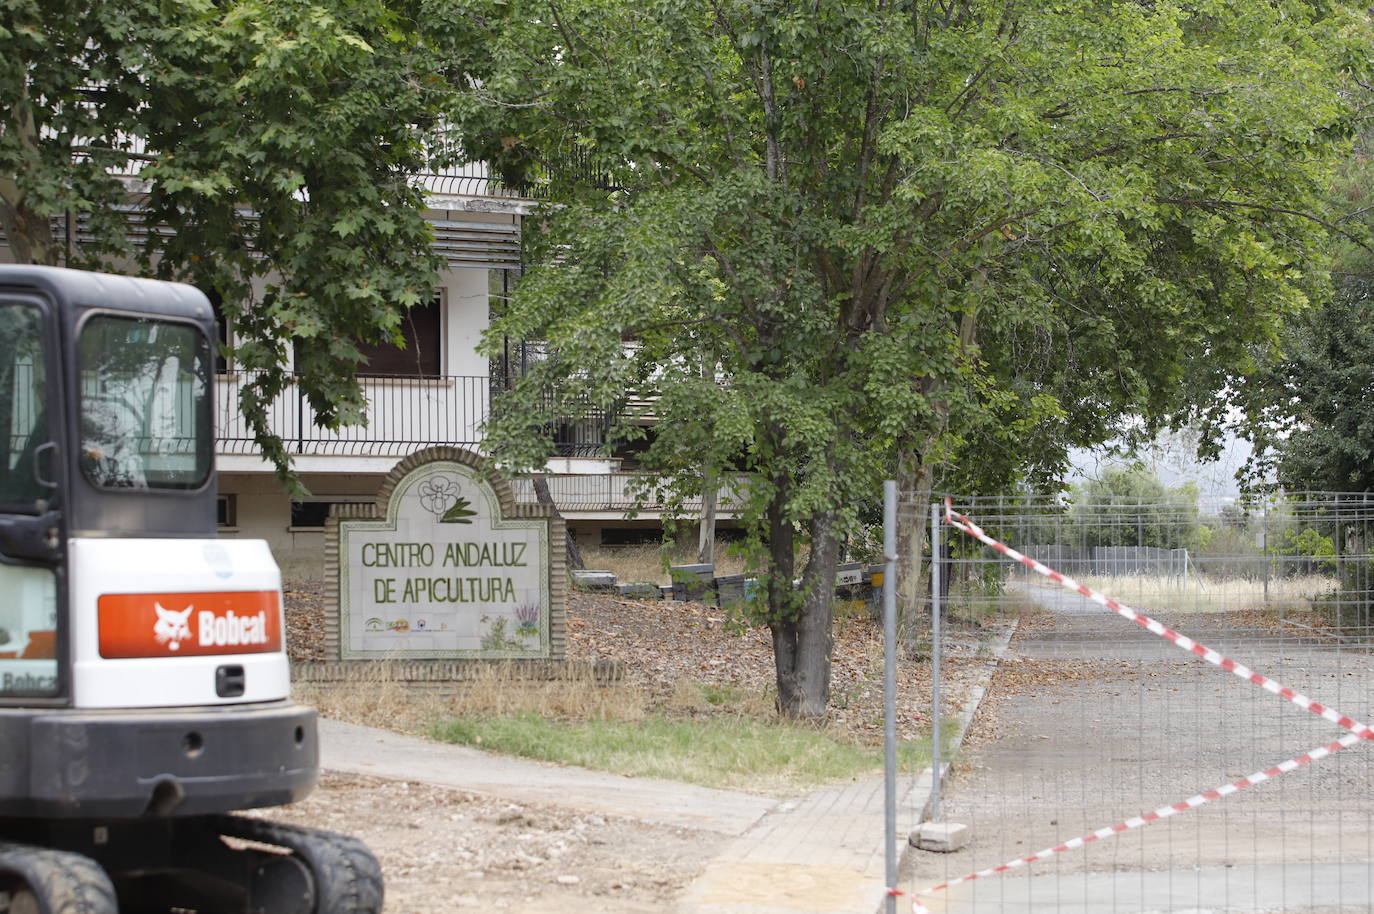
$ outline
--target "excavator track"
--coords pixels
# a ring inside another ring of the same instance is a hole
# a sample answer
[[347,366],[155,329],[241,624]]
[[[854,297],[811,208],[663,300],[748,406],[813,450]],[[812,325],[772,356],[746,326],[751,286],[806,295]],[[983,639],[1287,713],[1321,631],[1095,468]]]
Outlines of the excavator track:
[[315,902],[313,914],[381,914],[384,896],[383,878],[379,863],[362,841],[352,837],[320,830],[302,828],[248,817],[226,815],[217,817],[217,829],[223,835],[286,848],[306,866],[314,882]]
[[19,844],[0,843],[0,911],[4,914],[117,914],[118,910],[114,888],[104,869],[92,859],[80,854]]

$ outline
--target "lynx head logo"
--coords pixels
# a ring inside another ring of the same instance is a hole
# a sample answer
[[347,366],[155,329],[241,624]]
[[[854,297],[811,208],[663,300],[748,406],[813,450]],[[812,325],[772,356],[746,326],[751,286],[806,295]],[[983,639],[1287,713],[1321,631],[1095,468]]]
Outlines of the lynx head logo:
[[153,629],[158,643],[167,644],[170,650],[178,651],[182,640],[190,640],[192,635],[188,620],[194,606],[187,606],[185,610],[179,611],[173,611],[163,608],[159,603],[155,603],[154,608],[158,617]]

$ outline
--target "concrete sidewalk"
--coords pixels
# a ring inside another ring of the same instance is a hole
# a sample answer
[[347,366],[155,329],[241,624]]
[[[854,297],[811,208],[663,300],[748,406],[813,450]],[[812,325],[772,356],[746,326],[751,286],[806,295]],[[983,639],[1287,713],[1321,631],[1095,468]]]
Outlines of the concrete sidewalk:
[[[880,777],[824,788],[797,800],[780,803],[746,832],[731,842],[684,894],[676,909],[681,914],[869,914],[880,910],[887,895],[884,800],[884,779]],[[916,779],[899,773],[896,828],[898,860],[912,851],[906,837],[918,826],[931,793],[934,772],[928,767]],[[993,673],[1014,632],[1013,628],[991,645],[987,666],[958,714],[956,734],[943,759],[946,772],[978,708]],[[897,911],[910,911],[910,899],[898,899]]]
[[596,813],[628,817],[657,824],[698,829],[734,836],[743,834],[776,804],[771,798],[653,779],[628,777],[488,753],[475,749],[405,736],[388,731],[320,719],[321,766],[329,770],[424,782],[522,802],[549,804]]
[[[676,907],[680,914],[781,914],[785,912],[868,914],[878,910],[886,893],[884,837],[884,782],[880,777],[822,789],[797,800],[781,803],[744,834],[732,841],[690,887]],[[898,802],[898,840],[903,848],[929,792],[930,770],[913,784],[910,776]]]

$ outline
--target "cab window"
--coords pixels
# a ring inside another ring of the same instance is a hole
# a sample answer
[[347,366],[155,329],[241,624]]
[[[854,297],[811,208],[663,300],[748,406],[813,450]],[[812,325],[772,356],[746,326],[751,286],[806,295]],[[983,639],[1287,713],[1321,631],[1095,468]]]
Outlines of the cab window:
[[196,326],[160,320],[97,315],[83,325],[79,339],[81,467],[89,482],[110,489],[197,489],[206,482],[210,473],[212,440],[209,392],[210,352],[205,337]]

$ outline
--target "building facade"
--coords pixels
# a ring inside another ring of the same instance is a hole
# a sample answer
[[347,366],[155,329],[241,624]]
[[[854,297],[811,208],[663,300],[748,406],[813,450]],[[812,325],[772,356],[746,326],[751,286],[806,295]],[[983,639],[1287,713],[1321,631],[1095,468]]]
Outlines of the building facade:
[[[215,397],[220,528],[222,535],[267,539],[288,576],[317,577],[323,570],[324,524],[332,505],[371,501],[388,473],[407,455],[435,445],[455,445],[483,452],[482,431],[492,400],[541,353],[537,343],[510,340],[494,358],[477,350],[494,314],[516,283],[521,269],[521,225],[535,210],[537,201],[501,184],[479,164],[470,164],[424,178],[436,248],[445,260],[432,301],[411,309],[403,328],[406,346],[366,348],[367,364],[359,373],[368,403],[366,424],[330,432],[318,427],[308,403],[294,383],[271,405],[271,427],[281,436],[310,495],[294,498],[284,493],[269,463],[262,457],[238,408],[238,391],[250,377],[230,360],[217,364]],[[589,404],[581,415],[562,417],[553,425],[556,452],[547,469],[550,495],[579,544],[617,544],[652,540],[661,531],[662,514],[652,506],[630,519],[633,455],[607,453],[606,442],[615,406]],[[513,486],[519,501],[536,501],[532,479],[516,479]],[[733,517],[728,499],[722,499],[717,521],[728,526]],[[226,325],[221,332],[231,340],[235,329]]]

